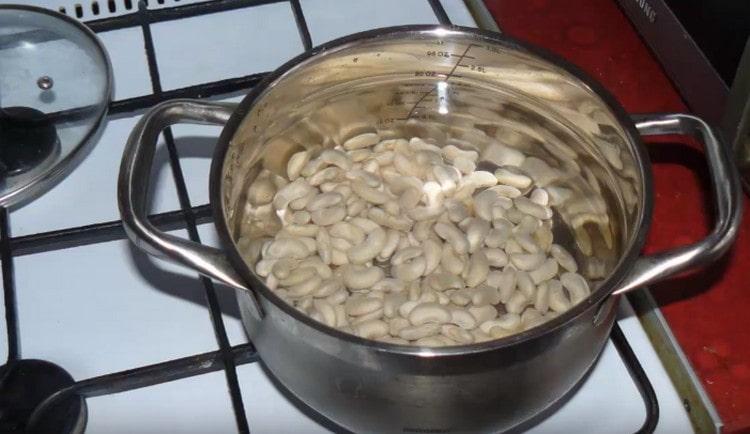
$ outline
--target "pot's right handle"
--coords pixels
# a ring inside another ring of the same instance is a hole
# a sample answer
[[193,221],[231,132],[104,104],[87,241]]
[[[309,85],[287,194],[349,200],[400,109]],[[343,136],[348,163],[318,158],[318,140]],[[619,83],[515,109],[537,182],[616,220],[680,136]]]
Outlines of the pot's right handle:
[[234,110],[232,106],[193,100],[173,100],[158,105],[145,114],[137,124],[128,139],[123,155],[118,181],[118,202],[125,231],[135,245],[149,254],[163,258],[195,270],[204,275],[236,288],[248,290],[246,285],[230,264],[226,256],[221,250],[184,239],[162,232],[151,224],[147,217],[147,198],[150,175],[158,137],[164,128],[177,123],[185,123],[215,125],[225,125]]
[[742,192],[738,175],[731,156],[729,148],[706,122],[695,116],[688,114],[676,113],[672,114],[649,114],[633,116],[636,127],[641,135],[688,135],[694,137],[703,143],[711,177],[716,211],[716,224],[712,231],[705,239],[693,244],[639,258],[630,273],[612,294],[620,294],[664,279],[679,272],[705,265],[715,260],[728,250],[738,233],[742,215]]

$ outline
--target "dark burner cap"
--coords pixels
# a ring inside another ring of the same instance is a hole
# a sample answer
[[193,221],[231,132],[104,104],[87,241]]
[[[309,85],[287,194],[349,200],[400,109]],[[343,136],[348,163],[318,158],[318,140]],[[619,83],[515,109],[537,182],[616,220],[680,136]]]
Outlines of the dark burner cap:
[[41,111],[26,107],[9,107],[0,109],[0,179],[26,172],[43,162],[53,151],[58,141],[56,129],[52,121]]
[[85,402],[80,396],[71,396],[48,410],[34,428],[27,426],[33,411],[48,397],[57,391],[74,384],[73,378],[59,366],[47,361],[30,359],[12,362],[7,365],[0,366],[0,433],[38,433],[42,434],[51,433],[83,433],[86,421],[86,409]]

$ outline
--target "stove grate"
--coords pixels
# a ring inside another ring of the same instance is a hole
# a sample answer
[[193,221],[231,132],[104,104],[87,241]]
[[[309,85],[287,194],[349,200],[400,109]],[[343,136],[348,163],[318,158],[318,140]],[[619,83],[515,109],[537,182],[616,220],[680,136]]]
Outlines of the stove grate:
[[[78,381],[52,395],[37,407],[33,418],[37,420],[56,405],[75,395],[85,398],[118,393],[221,370],[225,372],[238,431],[249,434],[250,430],[242,401],[242,395],[237,377],[236,366],[258,361],[258,356],[252,344],[231,346],[223,323],[215,289],[210,279],[200,276],[208,304],[212,323],[219,346],[219,350]],[[167,91],[162,90],[157,59],[151,34],[151,24],[272,3],[288,2],[292,10],[302,43],[306,51],[312,49],[312,40],[299,0],[213,0],[159,9],[149,9],[144,1],[139,2],[135,12],[86,22],[88,26],[96,33],[120,29],[141,27],[143,34],[152,88],[152,94],[110,102],[108,117],[135,113],[148,109],[161,102],[176,98],[205,98],[249,90],[268,73],[261,73],[204,83]],[[0,207],[0,253],[8,348],[8,367],[20,359],[20,354],[13,265],[13,257],[125,239],[126,235],[119,220],[16,237],[10,234],[10,216],[6,209]],[[197,225],[213,221],[209,205],[193,206],[190,201],[173,135],[169,128],[163,132],[181,209],[153,215],[149,218],[160,230],[186,229],[191,240],[200,242]],[[611,338],[642,397],[646,408],[646,418],[639,432],[653,432],[659,419],[659,406],[653,387],[618,324],[613,327]],[[439,0],[428,0],[440,24],[450,25],[451,21]],[[313,415],[314,419],[320,421],[320,415]],[[336,426],[326,425],[336,431]]]

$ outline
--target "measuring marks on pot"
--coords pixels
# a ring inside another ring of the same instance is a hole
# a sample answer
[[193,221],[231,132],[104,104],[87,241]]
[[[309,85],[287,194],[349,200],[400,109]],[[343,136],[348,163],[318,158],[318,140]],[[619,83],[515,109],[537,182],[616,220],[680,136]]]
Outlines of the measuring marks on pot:
[[449,113],[450,100],[455,98],[460,92],[460,88],[467,85],[463,83],[457,83],[451,79],[464,78],[462,71],[470,71],[474,73],[482,73],[487,72],[485,66],[477,64],[477,58],[473,56],[472,50],[488,48],[482,45],[470,43],[464,47],[455,45],[453,50],[443,49],[445,41],[438,40],[434,42],[435,48],[425,50],[422,55],[423,59],[422,64],[426,65],[435,66],[449,60],[454,61],[448,72],[441,72],[435,68],[421,68],[413,70],[413,77],[427,80],[422,82],[403,83],[399,89],[395,91],[392,99],[387,103],[388,113],[379,120],[380,126],[386,126],[395,122],[413,120],[429,120],[433,118],[436,110],[441,116]]

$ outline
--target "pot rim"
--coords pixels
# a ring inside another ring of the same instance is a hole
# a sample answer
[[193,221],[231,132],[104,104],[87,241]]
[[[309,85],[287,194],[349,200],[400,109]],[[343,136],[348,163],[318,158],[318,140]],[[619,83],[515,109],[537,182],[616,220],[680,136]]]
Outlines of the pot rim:
[[[210,203],[221,246],[227,255],[232,266],[245,281],[250,289],[272,303],[286,314],[321,333],[348,343],[369,347],[377,351],[412,356],[436,357],[461,355],[486,352],[517,345],[551,333],[573,321],[589,310],[601,305],[630,271],[644,244],[651,223],[653,208],[652,176],[647,152],[631,118],[610,92],[574,64],[542,48],[499,33],[460,26],[430,25],[406,25],[375,29],[353,34],[324,43],[293,58],[265,77],[243,98],[222,130],[213,155],[209,178]],[[620,125],[633,147],[633,151],[640,164],[635,166],[640,170],[642,195],[640,211],[636,217],[636,232],[629,247],[611,273],[590,296],[562,314],[536,327],[509,336],[480,343],[442,347],[424,347],[394,344],[363,338],[334,329],[316,321],[289,305],[268,288],[250,269],[242,258],[233,241],[226,221],[221,192],[222,176],[225,158],[230,142],[246,115],[265,92],[276,85],[290,71],[312,57],[330,50],[339,49],[363,40],[380,38],[399,37],[407,38],[411,35],[425,35],[446,31],[489,42],[538,57],[559,67],[583,83],[604,102]]]

